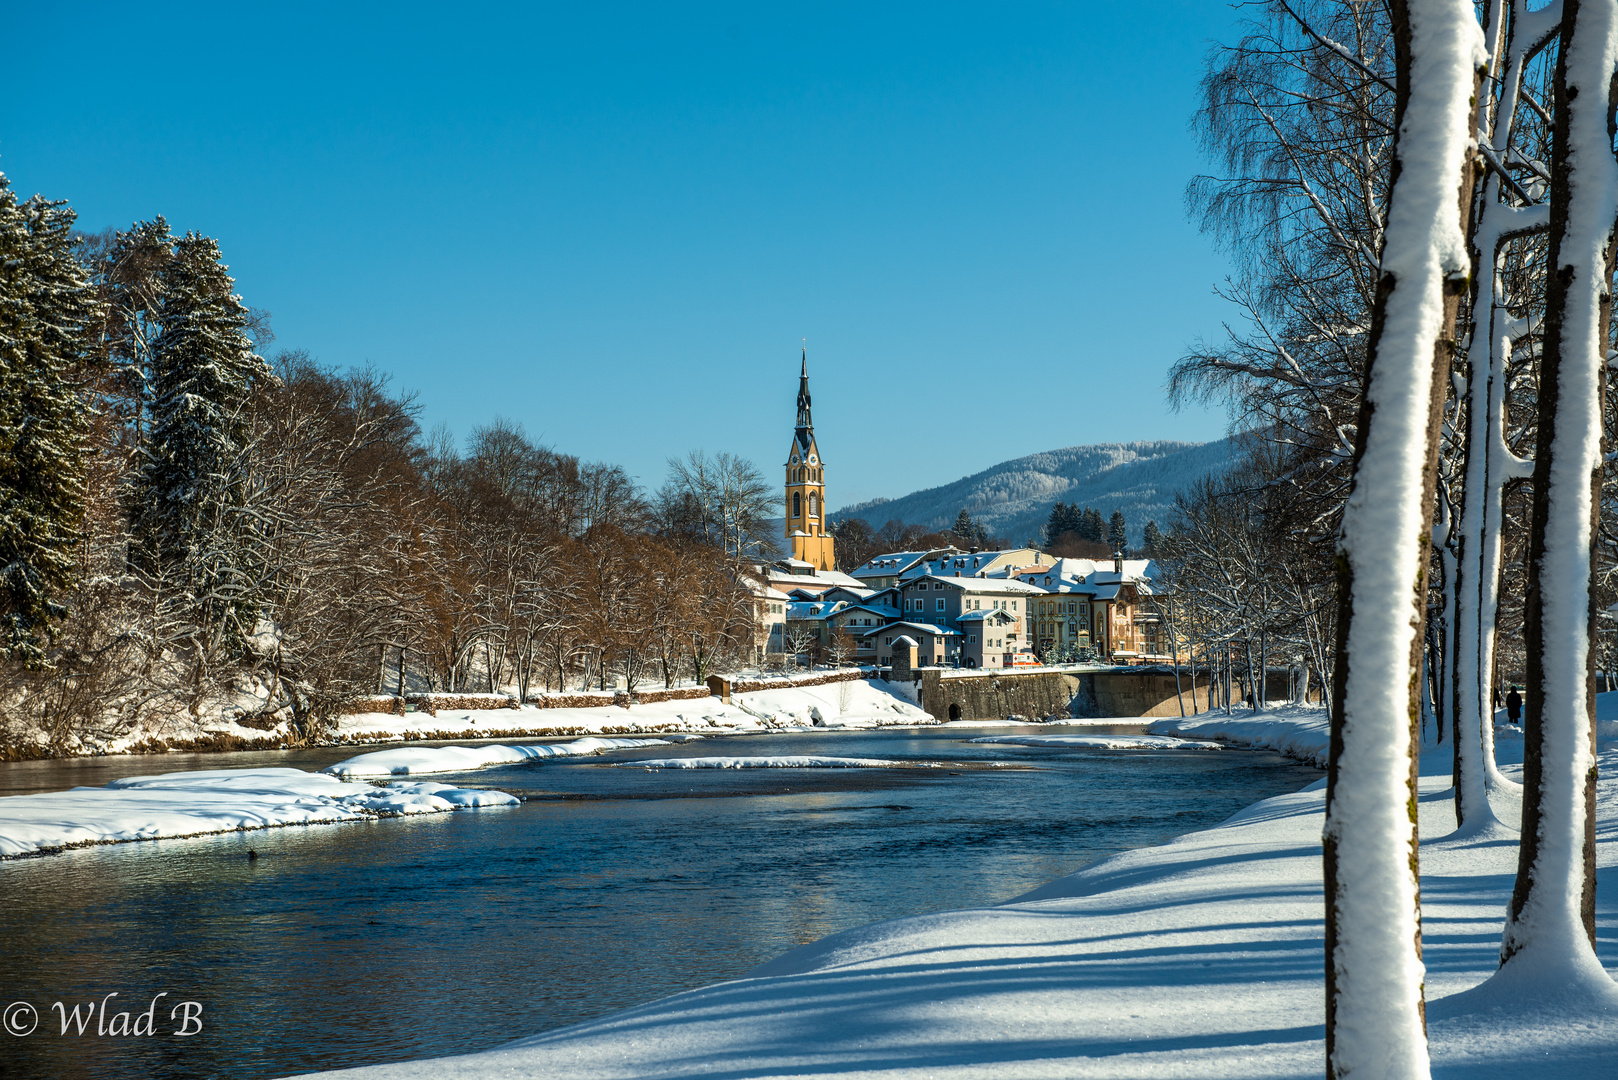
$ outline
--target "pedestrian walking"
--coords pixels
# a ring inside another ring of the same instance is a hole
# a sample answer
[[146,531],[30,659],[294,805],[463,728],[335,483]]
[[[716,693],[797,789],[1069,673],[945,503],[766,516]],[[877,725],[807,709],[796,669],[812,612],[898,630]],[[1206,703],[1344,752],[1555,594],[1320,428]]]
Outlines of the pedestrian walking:
[[1522,698],[1517,687],[1513,684],[1506,698],[1506,709],[1509,722],[1513,725],[1520,725],[1522,706]]

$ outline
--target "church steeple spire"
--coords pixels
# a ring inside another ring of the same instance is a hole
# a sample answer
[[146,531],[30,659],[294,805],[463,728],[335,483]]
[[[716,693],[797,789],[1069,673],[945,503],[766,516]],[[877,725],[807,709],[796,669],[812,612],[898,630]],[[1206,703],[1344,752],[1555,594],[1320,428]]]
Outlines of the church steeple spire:
[[835,565],[834,538],[825,499],[824,463],[820,457],[813,428],[805,346],[801,359],[797,407],[796,429],[785,466],[785,533],[793,559],[821,570],[831,570]]
[[799,442],[806,450],[812,439],[813,431],[811,413],[811,398],[808,386],[806,346],[803,351],[800,384],[797,397],[797,415],[796,427]]

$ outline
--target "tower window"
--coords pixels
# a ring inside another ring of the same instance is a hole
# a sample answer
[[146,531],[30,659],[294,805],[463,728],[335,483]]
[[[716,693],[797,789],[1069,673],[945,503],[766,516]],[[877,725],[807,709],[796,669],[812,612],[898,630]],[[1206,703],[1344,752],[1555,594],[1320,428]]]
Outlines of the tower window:
[[809,515],[812,517],[818,517],[818,497],[815,493],[811,493],[809,497]]
[[792,499],[792,515],[794,518],[801,517],[801,494],[794,492]]

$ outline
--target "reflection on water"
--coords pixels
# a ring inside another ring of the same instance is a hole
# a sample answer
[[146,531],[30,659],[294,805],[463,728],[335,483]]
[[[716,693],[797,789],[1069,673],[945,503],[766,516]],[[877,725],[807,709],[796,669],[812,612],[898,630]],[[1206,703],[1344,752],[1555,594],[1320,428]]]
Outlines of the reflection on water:
[[[1050,751],[962,742],[973,732],[926,730],[740,737],[618,753],[607,759],[551,759],[445,779],[526,794],[522,807],[89,849],[0,865],[0,1004],[26,1000],[40,1011],[40,1028],[26,1038],[0,1034],[0,1073],[7,1077],[265,1077],[344,1066],[470,1051],[739,974],[792,947],[852,926],[921,912],[998,903],[1103,856],[1213,824],[1255,799],[1301,787],[1320,773],[1263,753]],[[604,760],[710,754],[824,754],[933,762],[898,770],[653,770],[605,767]],[[162,991],[154,1037],[60,1036],[57,1011],[116,994],[104,1012],[142,1014]],[[272,764],[316,768],[353,754],[351,749],[206,757],[201,767]],[[0,788],[106,782],[62,763],[30,764],[27,778],[8,778],[0,765]],[[178,1039],[174,1003],[201,1001],[203,1033]],[[117,772],[175,769],[169,757]]]

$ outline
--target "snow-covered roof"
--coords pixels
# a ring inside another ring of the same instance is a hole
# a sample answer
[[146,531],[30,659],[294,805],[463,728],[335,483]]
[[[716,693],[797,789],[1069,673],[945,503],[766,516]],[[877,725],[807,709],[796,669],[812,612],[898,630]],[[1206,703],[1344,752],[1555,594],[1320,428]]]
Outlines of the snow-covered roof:
[[896,618],[900,613],[897,609],[883,605],[861,604],[846,604],[838,609],[837,614],[856,611],[865,611],[884,618]]
[[1010,612],[1003,609],[983,609],[962,613],[956,621],[963,622],[978,622],[989,621],[996,616],[1003,616],[1006,622],[1016,621],[1016,616]]
[[936,637],[960,636],[958,631],[931,624],[907,621],[902,621],[884,626],[865,629],[860,632],[859,637],[868,637],[884,631],[892,632],[900,628],[910,628]]
[[874,557],[865,564],[853,571],[853,576],[858,579],[880,577],[896,576],[932,553],[925,551],[898,552],[888,553]]
[[929,551],[924,565],[914,566],[907,576],[930,574],[938,576],[971,576],[981,573],[1004,577],[1038,559],[1041,555],[1033,549],[1017,548],[994,551],[967,552],[957,548]]
[[806,621],[824,619],[837,612],[847,605],[841,602],[808,602],[800,601],[788,603],[786,615],[789,620]]
[[785,590],[804,589],[821,594],[833,587],[840,586],[847,588],[865,588],[858,581],[838,571],[820,571],[813,573],[789,573],[777,568],[769,574],[770,583]]
[[[1123,574],[1118,573],[1113,560],[1094,560],[1086,558],[1062,558],[1050,566],[1024,570],[1017,577],[1045,593],[1091,595],[1101,599],[1115,599],[1120,583],[1131,583],[1143,594],[1152,593],[1148,583],[1157,570],[1154,562],[1144,559],[1123,559]],[[1103,597],[1097,590],[1110,586],[1110,591]]]
[[843,585],[838,585],[826,591],[829,593],[835,591],[845,593],[858,600],[866,600],[878,593],[877,589]]

